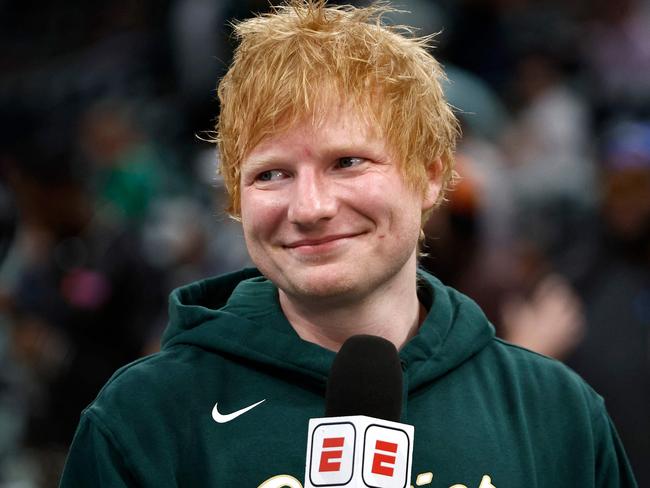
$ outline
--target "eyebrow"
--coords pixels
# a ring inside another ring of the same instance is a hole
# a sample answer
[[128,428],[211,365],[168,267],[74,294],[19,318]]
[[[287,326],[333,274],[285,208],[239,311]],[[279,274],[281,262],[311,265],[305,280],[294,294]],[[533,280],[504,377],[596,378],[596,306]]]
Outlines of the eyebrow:
[[[364,157],[369,159],[378,160],[382,159],[382,149],[375,144],[369,144],[362,140],[358,142],[344,143],[333,142],[333,143],[318,149],[317,157]],[[242,164],[242,168],[253,169],[275,164],[282,164],[288,159],[285,153],[271,149],[251,158],[246,158]]]
[[281,164],[284,158],[277,157],[277,154],[272,157],[261,157],[250,159],[245,159],[242,163],[240,169],[242,174],[245,172],[256,172],[262,169],[266,169],[270,166],[277,164]]

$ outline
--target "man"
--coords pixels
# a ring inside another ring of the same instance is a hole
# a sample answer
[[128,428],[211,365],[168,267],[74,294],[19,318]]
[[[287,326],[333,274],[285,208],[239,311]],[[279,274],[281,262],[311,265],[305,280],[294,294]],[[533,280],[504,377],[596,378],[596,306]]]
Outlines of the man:
[[308,418],[323,416],[325,383],[335,351],[352,335],[364,333],[387,337],[400,351],[406,388],[402,421],[416,426],[412,481],[437,487],[636,486],[601,399],[575,375],[559,363],[496,340],[491,325],[473,302],[417,268],[418,243],[426,214],[441,200],[450,182],[457,125],[440,89],[441,68],[426,51],[426,42],[402,36],[376,20],[386,8],[325,7],[321,2],[297,2],[236,26],[240,42],[230,70],[220,84],[221,113],[217,129],[223,174],[230,196],[230,212],[242,222],[248,250],[258,268],[195,283],[175,291],[171,296],[170,321],[161,352],[121,369],[82,415],[61,486],[183,486],[300,487],[304,471]]

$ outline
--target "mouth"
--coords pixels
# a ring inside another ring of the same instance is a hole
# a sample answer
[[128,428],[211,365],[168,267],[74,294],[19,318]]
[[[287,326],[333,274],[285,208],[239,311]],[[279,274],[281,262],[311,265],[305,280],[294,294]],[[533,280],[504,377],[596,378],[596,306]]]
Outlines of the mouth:
[[361,235],[361,233],[350,233],[348,234],[343,234],[331,235],[313,239],[303,239],[292,242],[284,246],[287,249],[310,250],[325,249],[345,240]]

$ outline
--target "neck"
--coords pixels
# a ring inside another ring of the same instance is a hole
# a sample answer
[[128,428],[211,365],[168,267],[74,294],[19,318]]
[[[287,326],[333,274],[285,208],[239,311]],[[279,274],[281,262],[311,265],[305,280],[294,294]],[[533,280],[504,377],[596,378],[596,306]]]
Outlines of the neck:
[[398,350],[411,338],[415,335],[426,314],[426,310],[418,301],[415,267],[415,260],[411,266],[407,265],[390,280],[366,294],[354,297],[318,299],[289,296],[281,290],[279,292],[280,304],[287,318],[300,337],[304,340],[315,343],[333,351],[338,351],[343,343],[352,335],[365,334],[380,336],[392,342]]

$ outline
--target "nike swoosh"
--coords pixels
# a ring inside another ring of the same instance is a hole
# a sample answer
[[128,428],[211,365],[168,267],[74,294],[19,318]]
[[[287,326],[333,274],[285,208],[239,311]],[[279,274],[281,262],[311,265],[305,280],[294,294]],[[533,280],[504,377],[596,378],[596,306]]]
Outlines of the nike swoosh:
[[226,415],[222,415],[218,410],[218,401],[212,409],[212,417],[216,423],[226,423],[232,420],[254,408],[259,405],[265,401],[264,399],[254,404],[234,412]]

